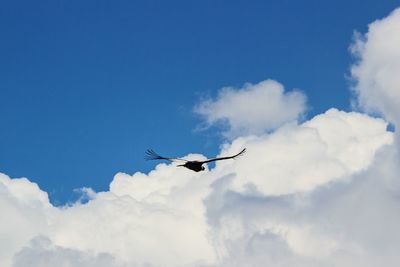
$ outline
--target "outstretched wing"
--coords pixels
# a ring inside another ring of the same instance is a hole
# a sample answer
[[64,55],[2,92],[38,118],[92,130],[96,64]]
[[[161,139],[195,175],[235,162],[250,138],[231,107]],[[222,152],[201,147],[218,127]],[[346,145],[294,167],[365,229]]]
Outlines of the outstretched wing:
[[160,160],[177,161],[184,161],[186,162],[187,160],[179,158],[170,158],[161,156],[157,154],[154,150],[150,149],[148,149],[144,158],[147,160]]
[[245,153],[246,149],[245,147],[244,149],[237,154],[232,156],[224,157],[222,157],[210,159],[203,161],[201,162],[203,163],[207,163],[219,160],[233,159]]

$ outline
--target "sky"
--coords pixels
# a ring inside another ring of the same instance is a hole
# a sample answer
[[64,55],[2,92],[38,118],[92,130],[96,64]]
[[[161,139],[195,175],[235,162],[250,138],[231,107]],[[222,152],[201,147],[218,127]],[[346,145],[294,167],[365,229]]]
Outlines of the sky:
[[61,205],[76,198],[72,190],[89,185],[97,190],[105,190],[115,173],[121,171],[129,173],[152,170],[154,165],[143,160],[144,151],[149,148],[170,156],[183,156],[189,153],[201,153],[210,157],[216,155],[223,140],[217,128],[202,131],[202,120],[192,110],[203,98],[214,97],[223,86],[241,87],[246,83],[257,83],[267,79],[278,80],[289,90],[296,88],[306,93],[308,103],[307,118],[333,107],[350,111],[349,70],[351,59],[348,49],[355,30],[365,32],[369,22],[386,15],[396,7],[397,1],[251,1],[203,1],[199,2],[183,1],[105,1],[43,1],[36,3],[29,1],[4,1],[0,10],[0,29],[2,37],[0,44],[0,89],[2,128],[0,135],[0,170],[15,177],[27,176],[50,194],[51,202]]
[[[0,9],[0,100],[0,213],[0,265],[5,267],[98,266],[116,267],[183,266],[187,267],[262,266],[341,266],[348,267],[396,266],[399,261],[400,237],[399,231],[400,159],[397,126],[400,122],[400,48],[400,10],[397,1],[273,1],[233,2],[213,1],[191,2],[123,1],[114,2],[92,1],[79,2],[63,1],[6,1]],[[162,155],[194,159],[235,154],[246,146],[248,152],[238,159],[209,165],[204,172],[197,173],[176,167],[174,163],[148,162],[143,159],[145,149],[152,148]]]

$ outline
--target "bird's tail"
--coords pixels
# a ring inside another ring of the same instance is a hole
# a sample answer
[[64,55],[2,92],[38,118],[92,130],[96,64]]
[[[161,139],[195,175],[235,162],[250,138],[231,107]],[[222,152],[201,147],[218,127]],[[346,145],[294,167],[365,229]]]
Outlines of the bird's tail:
[[154,150],[150,149],[149,148],[146,152],[145,159],[148,160],[152,160],[165,159],[167,159],[157,154]]

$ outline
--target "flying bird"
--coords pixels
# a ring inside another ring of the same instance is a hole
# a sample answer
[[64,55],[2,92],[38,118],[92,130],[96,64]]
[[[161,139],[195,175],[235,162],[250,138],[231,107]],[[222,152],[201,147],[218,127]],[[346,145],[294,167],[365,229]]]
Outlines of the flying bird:
[[205,169],[206,168],[202,165],[204,164],[220,160],[233,159],[245,153],[246,149],[247,148],[245,148],[235,155],[231,156],[208,159],[203,161],[191,161],[180,158],[176,158],[164,157],[157,154],[154,150],[150,149],[149,148],[146,152],[145,160],[167,160],[172,162],[174,161],[178,161],[185,162],[184,164],[178,165],[177,166],[185,167],[196,172],[204,171]]

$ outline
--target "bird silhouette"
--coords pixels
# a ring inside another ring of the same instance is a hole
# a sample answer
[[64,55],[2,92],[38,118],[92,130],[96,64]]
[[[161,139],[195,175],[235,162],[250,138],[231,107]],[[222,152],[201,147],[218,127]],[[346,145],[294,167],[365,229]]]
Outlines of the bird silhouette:
[[179,165],[176,166],[181,167],[185,167],[193,171],[198,172],[206,170],[204,169],[206,168],[202,165],[204,164],[220,160],[233,159],[245,153],[246,149],[247,148],[245,148],[235,155],[231,156],[214,158],[205,160],[203,161],[191,161],[180,158],[176,158],[166,157],[161,156],[151,149],[146,150],[145,160],[167,160],[172,162],[177,161],[181,161],[186,163]]

